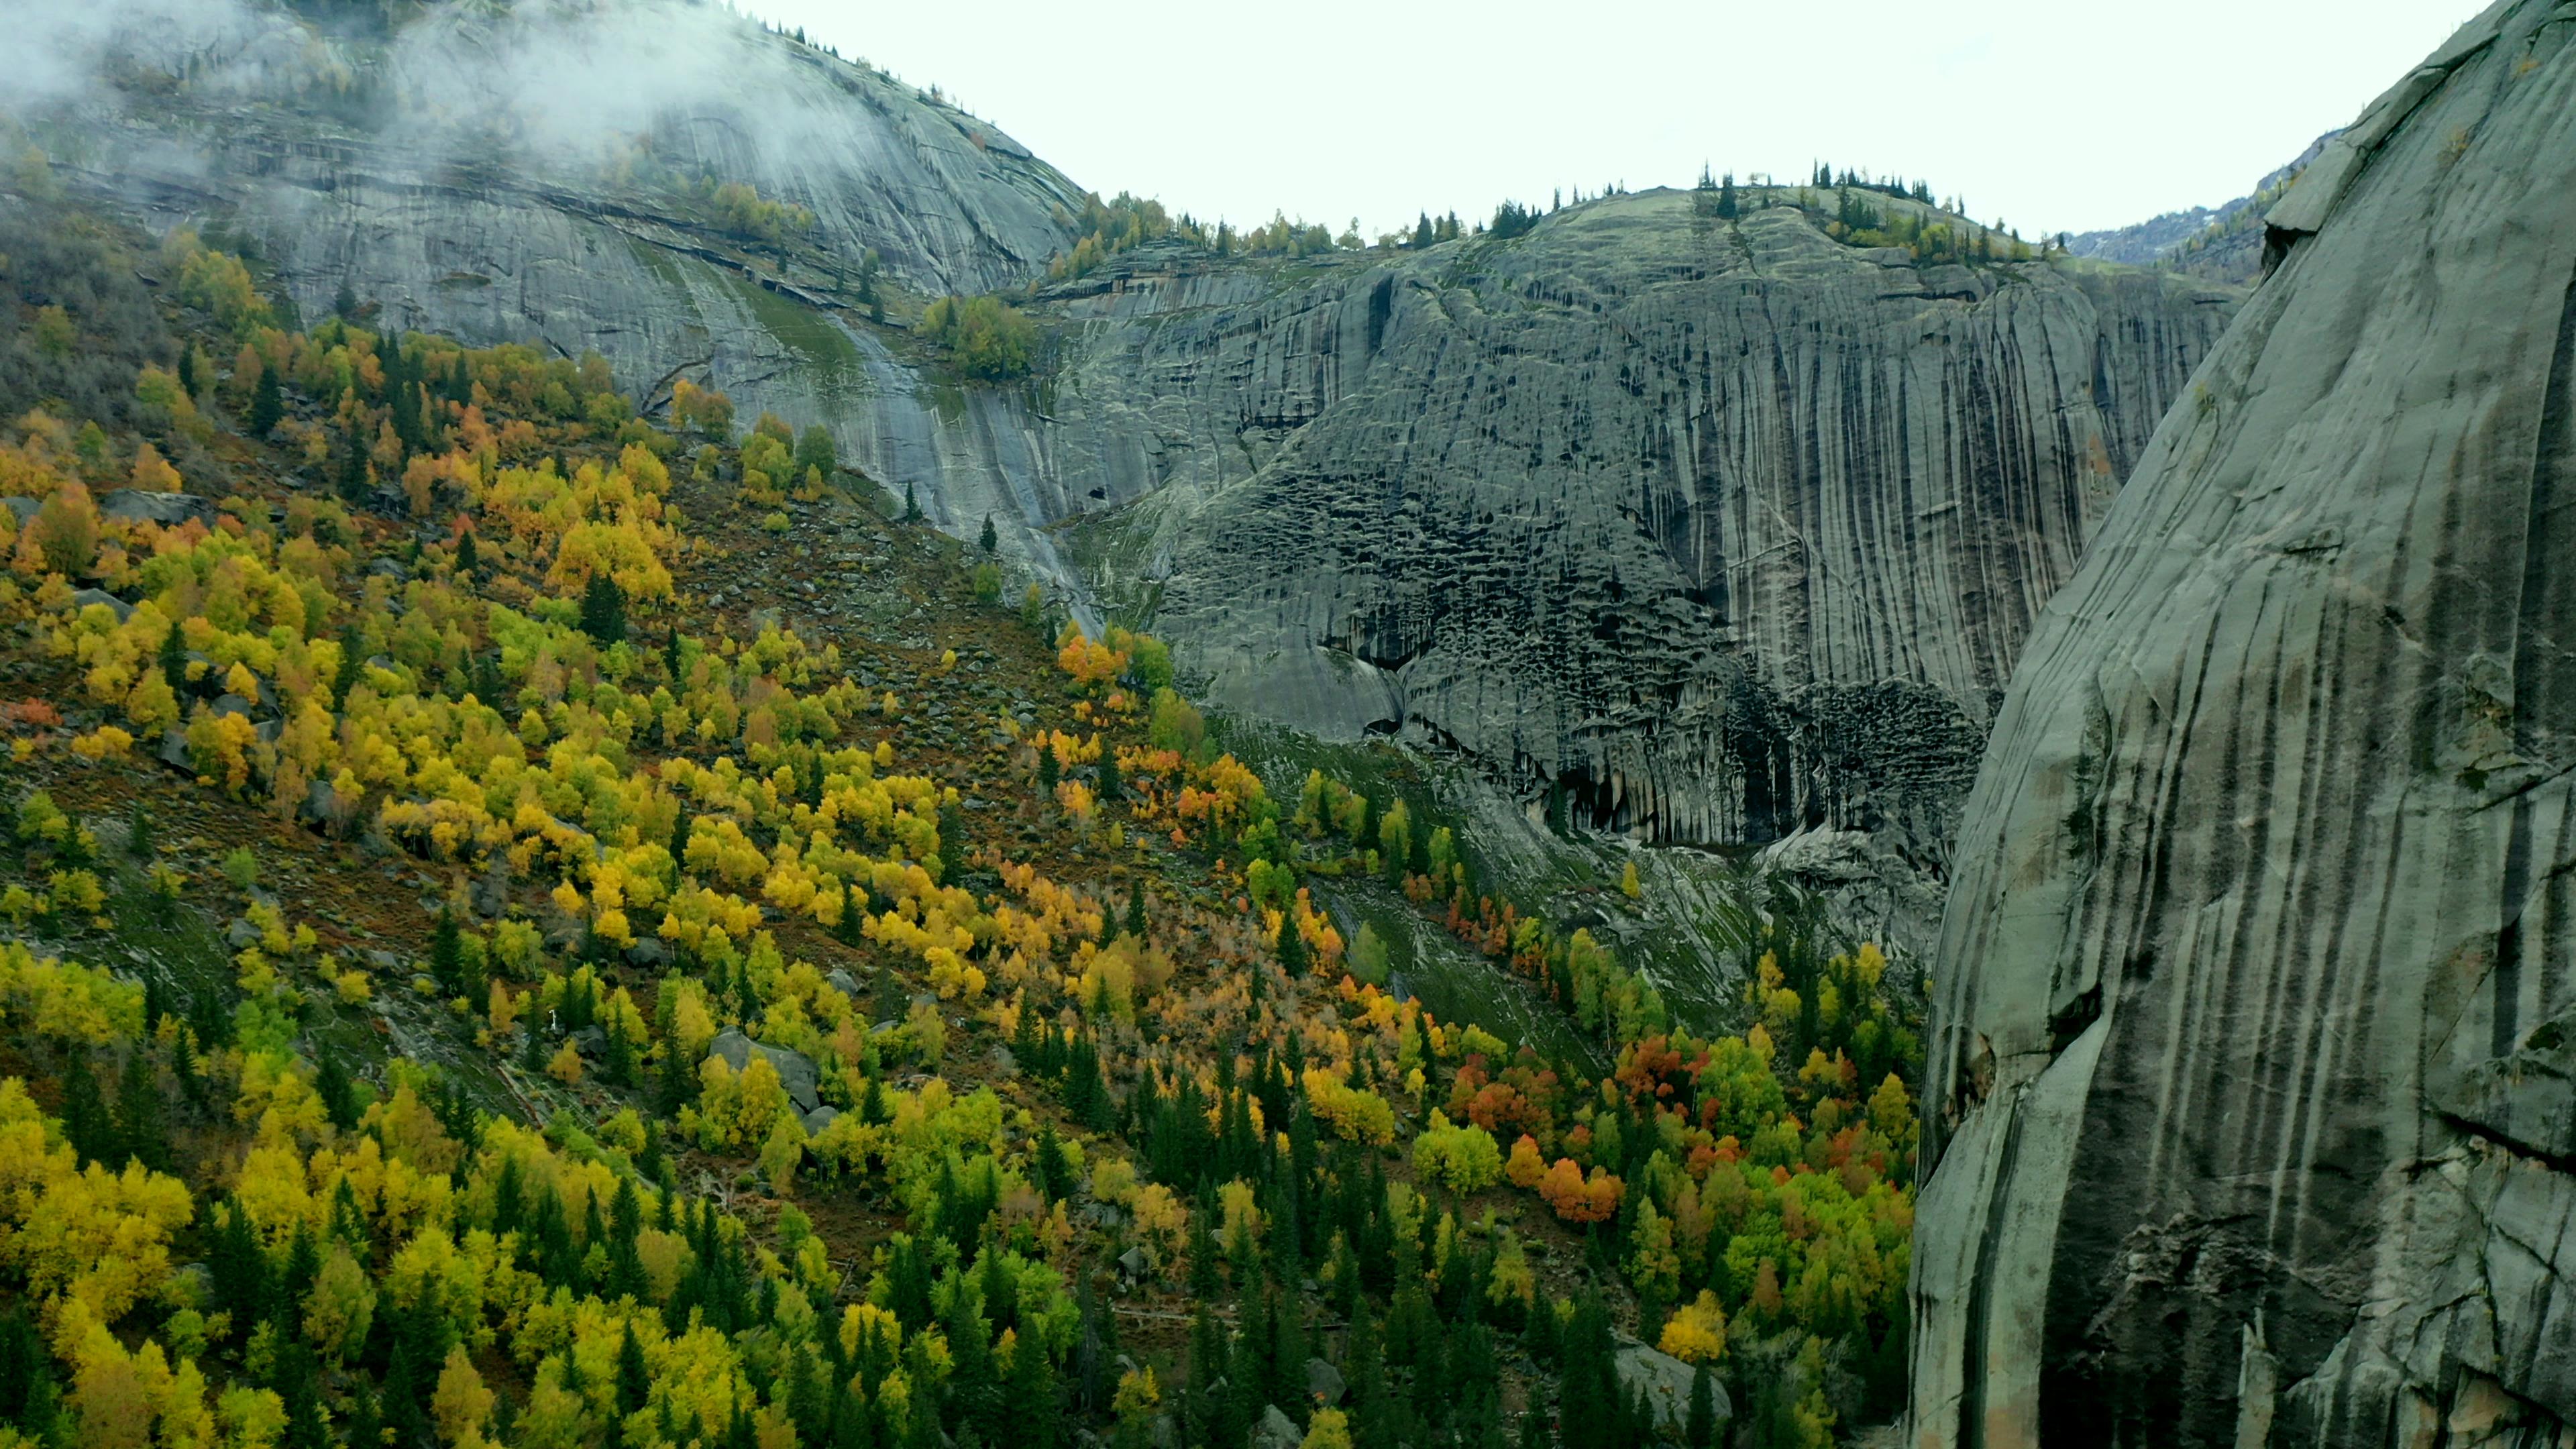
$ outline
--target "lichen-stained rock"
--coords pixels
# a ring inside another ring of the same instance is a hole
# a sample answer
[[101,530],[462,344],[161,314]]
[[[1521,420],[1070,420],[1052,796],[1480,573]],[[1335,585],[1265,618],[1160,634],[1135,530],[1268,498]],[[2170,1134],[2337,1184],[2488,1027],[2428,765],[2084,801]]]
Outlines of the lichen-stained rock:
[[[829,289],[848,305],[848,284],[873,250],[887,280],[915,296],[992,291],[1027,281],[1072,240],[1066,224],[1083,191],[993,125],[880,73],[776,36],[722,9],[666,0],[614,6],[534,0],[513,6],[426,6],[392,33],[302,20],[284,9],[210,4],[186,26],[118,35],[108,51],[54,59],[98,74],[58,101],[82,135],[70,172],[138,208],[155,224],[197,224],[257,253],[309,317],[321,316],[343,284],[383,322],[488,343],[534,341],[570,356],[595,346],[642,390],[681,363],[711,363],[736,385],[789,358],[856,371],[853,348],[828,316],[798,300]],[[730,183],[814,215],[766,236],[713,194]],[[771,388],[774,401],[811,408],[834,387]]]
[[2077,575],[2049,603],[2016,671],[1961,826],[1935,978],[1924,1185],[1913,1253],[1916,1349],[1911,1442],[1920,1445],[2563,1444],[2576,1413],[2576,1197],[2565,1045],[2576,989],[2576,111],[2576,9],[2542,0],[2501,0],[2362,115],[2269,218],[2275,269],[2150,444]]
[[1689,192],[1614,196],[1549,216],[1525,237],[1460,241],[1388,261],[1306,264],[1300,280],[1246,297],[1227,278],[1144,268],[1070,311],[1096,319],[1063,364],[1049,433],[1056,472],[1091,474],[1109,505],[1142,497],[1092,544],[1094,581],[1153,604],[1155,624],[1219,699],[1332,736],[1405,730],[1463,748],[1531,791],[1563,785],[1576,822],[1682,841],[1765,841],[1823,819],[1943,841],[2005,678],[2038,606],[2067,575],[2130,461],[2219,330],[2235,294],[2093,263],[1915,267],[1903,252],[1853,250],[1827,238],[1785,192],[1756,191],[1740,219],[1705,216]]

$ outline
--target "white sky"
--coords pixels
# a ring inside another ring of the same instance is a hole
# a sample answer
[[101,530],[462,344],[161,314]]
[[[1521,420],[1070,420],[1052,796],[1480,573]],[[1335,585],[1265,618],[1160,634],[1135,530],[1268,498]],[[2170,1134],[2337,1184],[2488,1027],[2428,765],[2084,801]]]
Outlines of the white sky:
[[1920,179],[2029,235],[2123,225],[2169,210],[2233,199],[2324,131],[2342,125],[2483,7],[2484,0],[2110,0],[1937,5],[1921,0],[1504,0],[872,0],[737,0],[744,8],[956,97],[1092,190],[1157,195],[1174,210],[1253,223],[1280,209],[1340,228],[1355,213],[1371,235],[1429,210],[1482,218],[1504,196],[1543,201],[1554,187],[1689,185],[1702,166],[1800,177],[1813,159]]

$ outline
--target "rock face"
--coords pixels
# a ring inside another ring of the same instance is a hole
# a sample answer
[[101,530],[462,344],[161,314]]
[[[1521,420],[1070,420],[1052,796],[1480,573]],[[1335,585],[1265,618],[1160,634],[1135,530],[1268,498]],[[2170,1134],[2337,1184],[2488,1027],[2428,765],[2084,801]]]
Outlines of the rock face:
[[1938,964],[1913,1286],[1917,1315],[1912,1442],[1919,1445],[2560,1444],[2576,1425],[2576,1147],[2567,1044],[2576,1020],[2576,346],[2576,26],[2566,3],[2503,0],[2371,107],[2268,218],[2276,266],[2149,447],[2078,574],[2049,604],[2016,673],[1964,818]]
[[[189,77],[73,105],[88,143],[74,173],[165,224],[203,224],[256,251],[309,316],[348,290],[397,325],[602,355],[648,403],[684,372],[729,391],[739,411],[830,427],[849,461],[959,535],[994,517],[1007,551],[1096,622],[1095,596],[1146,618],[1220,701],[1334,738],[1389,731],[1467,751],[1523,800],[1562,799],[1569,822],[1675,841],[1762,843],[1813,827],[1886,833],[1886,856],[1936,868],[2002,688],[2040,603],[2070,574],[2101,511],[2237,299],[2233,290],[2076,261],[1916,268],[1902,250],[1843,247],[1781,193],[1751,189],[1738,219],[1677,191],[1615,196],[1546,216],[1530,234],[1404,251],[1246,262],[1155,243],[1039,294],[1046,362],[1028,385],[959,387],[900,326],[869,321],[850,276],[871,248],[902,302],[1027,282],[1067,243],[1080,189],[985,124],[897,83],[695,5],[431,7],[392,38],[337,41],[277,12],[212,7],[198,28],[133,37],[111,73]],[[723,180],[814,211],[815,226],[764,244],[724,220],[706,184]]]
[[2154,423],[2222,327],[2234,293],[2089,263],[1915,268],[1905,253],[1843,247],[1777,192],[1733,222],[1703,215],[1688,192],[1615,196],[1545,218],[1531,234],[1304,269],[1312,279],[1251,294],[1248,275],[1140,271],[1065,310],[1090,323],[1062,372],[1044,440],[1055,476],[1089,479],[1105,504],[1143,498],[1090,533],[1084,561],[1106,593],[1152,607],[1155,626],[1218,699],[1334,738],[1403,731],[1465,749],[1536,796],[1561,788],[1573,822],[1675,841],[1765,841],[1825,820],[1942,840],[2035,610],[2064,578]]
[[[993,290],[1024,282],[1072,240],[1060,212],[1080,205],[1082,191],[993,126],[875,71],[765,32],[719,9],[665,0],[612,7],[536,0],[514,6],[432,5],[394,35],[354,38],[275,10],[210,4],[191,27],[122,36],[116,53],[59,58],[128,80],[122,92],[94,83],[67,104],[84,137],[79,172],[157,222],[212,227],[261,256],[309,317],[324,313],[343,284],[390,323],[488,342],[534,341],[569,356],[596,347],[646,387],[684,363],[707,365],[738,382],[807,351],[855,369],[855,344],[838,335],[827,293],[856,317],[853,278],[872,249],[893,286],[917,297]],[[765,235],[712,193],[729,182],[814,215]],[[769,390],[788,407],[861,382],[838,374]]]

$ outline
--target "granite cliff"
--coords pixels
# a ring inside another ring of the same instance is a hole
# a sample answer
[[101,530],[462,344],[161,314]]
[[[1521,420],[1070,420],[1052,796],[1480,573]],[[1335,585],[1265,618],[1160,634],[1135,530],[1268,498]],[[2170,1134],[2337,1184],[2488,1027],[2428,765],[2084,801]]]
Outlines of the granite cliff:
[[[2071,259],[1919,264],[1901,248],[1856,249],[1825,235],[1833,194],[1747,191],[1741,216],[1717,217],[1706,193],[1619,194],[1547,216],[1526,236],[1284,261],[1149,244],[1073,281],[1043,282],[1082,193],[995,128],[880,74],[694,6],[611,11],[555,0],[503,10],[441,5],[393,36],[341,35],[276,11],[218,9],[102,66],[117,82],[48,101],[62,171],[163,225],[201,224],[250,249],[309,316],[346,289],[388,321],[485,342],[533,339],[568,356],[596,348],[648,403],[685,372],[729,391],[741,411],[832,428],[847,460],[964,535],[994,516],[1011,554],[1083,613],[1149,622],[1219,700],[1333,738],[1388,733],[1462,750],[1520,801],[1563,800],[1570,822],[1667,841],[1758,844],[1816,831],[1876,831],[1876,861],[1934,873],[2002,686],[2038,607],[2071,572],[2095,521],[2236,301],[2234,290]],[[963,385],[906,328],[930,296],[1029,285],[1048,341],[1027,384]],[[736,182],[814,219],[754,235],[707,196],[711,183]],[[879,312],[863,299],[867,253],[878,256]]]
[[1135,273],[1063,308],[1080,328],[1057,380],[1048,432],[1058,471],[1136,503],[1087,529],[1082,559],[1103,596],[1150,612],[1217,698],[1331,738],[1398,732],[1466,750],[1532,800],[1559,789],[1573,823],[1663,840],[1760,843],[1814,826],[1883,827],[1937,851],[2031,617],[2072,566],[2132,458],[2221,325],[2234,294],[2090,264],[1917,265],[1902,249],[1855,250],[1828,238],[1790,192],[1752,193],[1739,219],[1712,218],[1692,192],[1619,195],[1556,214],[1514,240],[1468,239],[1391,260],[1348,260],[1247,296],[1244,279]]
[[2152,441],[2075,577],[2047,605],[2016,672],[1963,820],[1940,951],[1926,1098],[1927,1164],[1913,1263],[1917,1324],[1912,1443],[1940,1445],[2564,1444],[2576,1429],[2576,984],[2569,889],[2576,872],[2576,654],[2576,26],[2568,4],[2504,0],[2371,105],[2266,220],[2272,270]]

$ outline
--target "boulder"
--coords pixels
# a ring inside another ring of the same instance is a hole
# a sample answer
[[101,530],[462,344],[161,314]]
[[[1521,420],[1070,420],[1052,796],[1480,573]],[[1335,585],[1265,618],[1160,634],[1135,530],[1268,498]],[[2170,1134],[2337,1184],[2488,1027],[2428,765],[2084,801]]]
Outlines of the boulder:
[[595,1026],[581,1028],[569,1034],[568,1039],[579,1054],[585,1057],[596,1058],[604,1055],[607,1042],[604,1030]]
[[1916,1310],[1908,1444],[1923,1449],[1999,1442],[2181,1446],[2567,1442],[2576,1429],[2576,1164],[2569,1158],[2564,1042],[2576,1004],[2576,288],[2576,48],[2564,2],[2497,0],[2343,130],[2267,218],[2268,276],[2157,432],[2072,579],[2039,614],[1961,821],[1931,1000],[1911,1293]]
[[11,496],[0,500],[0,505],[5,505],[11,512],[19,529],[23,530],[42,508],[41,501],[34,498]]
[[635,939],[625,950],[626,958],[630,964],[650,969],[667,965],[671,958],[668,947],[658,939],[649,937]]
[[1284,1411],[1274,1404],[1266,1405],[1260,1419],[1249,1433],[1249,1449],[1299,1449],[1303,1439],[1302,1433]]
[[825,983],[855,1002],[860,990],[859,982],[847,969],[836,967],[825,975]]
[[710,1054],[723,1058],[737,1074],[745,1069],[755,1054],[767,1059],[778,1074],[789,1098],[801,1113],[810,1113],[820,1105],[817,1090],[818,1075],[813,1063],[801,1053],[753,1041],[738,1028],[728,1028],[716,1036],[710,1046]]
[[840,1108],[827,1104],[815,1108],[803,1115],[802,1124],[808,1138],[818,1136],[841,1116]]
[[76,610],[85,609],[93,605],[101,605],[110,609],[119,624],[124,623],[133,613],[133,605],[103,590],[95,588],[84,588],[73,592],[73,603]]
[[[1691,1364],[1634,1340],[1621,1338],[1614,1348],[1614,1365],[1623,1393],[1641,1395],[1660,1425],[1677,1431],[1685,1427],[1697,1372]],[[1731,1415],[1731,1404],[1723,1385],[1712,1382],[1713,1402],[1720,1422]]]
[[213,500],[182,493],[125,488],[108,492],[97,501],[102,518],[132,522],[146,522],[166,526],[176,526],[192,520],[212,525],[217,516],[217,507]]
[[1318,1358],[1310,1358],[1305,1365],[1306,1384],[1311,1400],[1325,1407],[1337,1407],[1346,1394],[1346,1384],[1340,1371],[1333,1364]]

